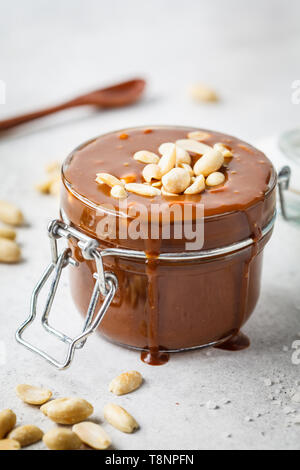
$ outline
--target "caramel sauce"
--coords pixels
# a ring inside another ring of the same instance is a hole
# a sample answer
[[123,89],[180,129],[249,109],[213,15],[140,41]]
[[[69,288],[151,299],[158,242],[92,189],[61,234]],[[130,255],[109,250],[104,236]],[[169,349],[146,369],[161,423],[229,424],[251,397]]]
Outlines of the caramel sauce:
[[153,348],[149,351],[142,351],[141,354],[141,360],[145,363],[149,365],[156,366],[158,366],[166,364],[169,360],[169,354],[167,353],[160,352],[158,348],[156,351]]
[[[160,350],[189,348],[220,341],[218,348],[235,351],[249,347],[250,341],[240,330],[254,309],[259,293],[261,262],[261,252],[266,241],[262,240],[262,229],[273,215],[275,203],[275,180],[273,167],[269,161],[260,151],[237,139],[215,132],[203,130],[209,134],[204,143],[210,145],[224,141],[234,156],[226,161],[226,168],[222,169],[227,177],[224,185],[193,196],[183,195],[172,198],[161,195],[150,199],[129,192],[127,204],[143,203],[147,207],[149,220],[151,220],[151,204],[189,204],[204,203],[204,223],[205,237],[203,249],[219,248],[252,237],[253,245],[235,255],[235,260],[216,259],[207,264],[199,262],[173,268],[157,259],[161,252],[183,252],[185,240],[144,239],[130,240],[117,239],[105,241],[109,245],[144,251],[147,258],[144,268],[145,283],[141,274],[132,274],[141,267],[133,262],[127,267],[122,260],[109,263],[108,268],[116,273],[119,280],[119,302],[113,303],[101,326],[103,333],[114,341],[143,349],[141,357],[146,364],[161,365],[168,361],[168,355]],[[152,127],[154,128],[129,129],[105,135],[87,144],[72,154],[64,168],[64,176],[70,187],[63,192],[62,206],[70,220],[90,235],[95,235],[99,213],[87,205],[83,210],[82,196],[100,208],[108,204],[118,211],[116,200],[110,196],[110,188],[95,182],[96,172],[107,172],[119,178],[129,175],[135,176],[137,183],[142,182],[141,174],[144,165],[131,158],[137,150],[147,150],[157,153],[160,144],[186,138],[187,133],[198,129],[170,127]],[[91,288],[84,262],[74,273],[73,294],[81,311],[85,310]],[[118,146],[119,137],[124,135],[129,137],[122,140],[122,147]],[[233,330],[234,334],[227,342],[222,342]],[[173,269],[178,270],[178,276],[174,274]],[[196,222],[193,214],[191,222]],[[123,169],[126,161],[126,173]]]
[[250,346],[250,341],[248,337],[243,333],[239,332],[226,341],[216,346],[215,347],[215,348],[229,351],[240,351],[246,349]]

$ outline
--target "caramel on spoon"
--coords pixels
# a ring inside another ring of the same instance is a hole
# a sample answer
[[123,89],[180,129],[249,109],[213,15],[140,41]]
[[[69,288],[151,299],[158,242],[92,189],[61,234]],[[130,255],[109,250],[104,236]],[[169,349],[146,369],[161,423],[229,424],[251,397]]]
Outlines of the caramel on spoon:
[[143,79],[135,79],[124,82],[105,88],[94,91],[80,96],[58,105],[46,108],[42,110],[25,114],[20,116],[0,121],[0,131],[9,129],[24,123],[30,121],[73,107],[90,105],[102,108],[110,108],[119,107],[131,104],[137,101],[141,96],[144,90],[146,83]]

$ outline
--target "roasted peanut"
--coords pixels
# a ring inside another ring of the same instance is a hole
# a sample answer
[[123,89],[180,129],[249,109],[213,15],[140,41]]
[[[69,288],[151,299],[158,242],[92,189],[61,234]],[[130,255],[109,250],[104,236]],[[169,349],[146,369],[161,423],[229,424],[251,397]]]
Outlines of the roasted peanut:
[[105,184],[111,187],[118,185],[122,186],[123,185],[121,181],[117,178],[114,176],[107,173],[98,173],[96,178],[96,182],[100,184]]
[[16,417],[15,413],[11,410],[10,409],[6,409],[0,412],[0,439],[1,439],[7,435],[14,427],[16,423]]
[[205,190],[205,180],[203,176],[204,175],[201,175],[197,176],[191,185],[185,190],[184,194],[188,194],[192,195],[194,194],[198,194],[204,190]]
[[135,390],[141,386],[143,379],[141,374],[137,371],[130,371],[121,374],[111,381],[109,387],[109,391],[117,395],[121,395],[129,393]]
[[125,185],[125,189],[129,192],[130,192],[143,196],[152,197],[157,196],[161,194],[161,192],[159,189],[149,185],[145,184],[134,183],[130,183]]
[[15,450],[19,450],[21,447],[18,441],[16,441],[12,439],[4,439],[0,440],[0,451],[6,451]]
[[158,164],[158,165],[160,169],[161,176],[165,175],[167,173],[175,167],[176,161],[176,148],[175,144],[172,144],[161,158]]
[[232,152],[228,149],[227,148],[224,144],[220,143],[216,143],[213,148],[221,152],[225,158],[231,157],[233,156]]
[[202,131],[194,131],[189,133],[188,134],[188,139],[192,139],[197,141],[201,141],[209,138],[210,136],[210,134],[206,132]]
[[52,396],[52,392],[49,390],[34,386],[25,384],[21,384],[16,387],[16,392],[18,397],[24,402],[31,405],[42,405],[49,401]]
[[111,193],[110,191],[111,196],[115,198],[122,199],[127,198],[127,193],[124,188],[124,187],[120,185],[116,185],[111,188]]
[[156,163],[156,165],[159,161],[159,156],[152,152],[146,151],[147,150],[143,150],[136,152],[133,156],[134,160],[138,161],[142,163],[148,164],[152,163]]
[[223,173],[219,172],[212,172],[206,179],[206,185],[211,186],[216,186],[224,183],[225,179],[225,177]]
[[0,262],[7,263],[15,263],[19,261],[21,257],[21,251],[19,247],[16,242],[8,239],[2,238],[0,238]]
[[211,88],[206,85],[201,83],[197,83],[197,84],[192,85],[189,89],[190,96],[195,100],[197,101],[206,102],[215,102],[219,99],[215,91]]
[[190,175],[188,171],[182,168],[174,168],[169,172],[163,176],[162,181],[164,189],[168,192],[171,193],[179,194],[185,191],[185,189],[189,186],[190,182]]
[[0,238],[4,238],[7,239],[14,241],[16,238],[16,231],[12,229],[4,227],[0,227]]
[[177,196],[179,196],[179,194],[171,193],[165,190],[163,186],[161,189],[161,194],[164,196],[172,197]]
[[144,168],[142,172],[143,177],[146,182],[150,183],[152,179],[159,180],[161,177],[161,172],[159,166],[156,164],[147,164]]
[[131,433],[139,427],[135,419],[123,408],[117,405],[111,403],[104,406],[104,416],[107,421],[114,427],[119,430],[125,433]]
[[0,219],[1,221],[10,225],[17,226],[21,225],[24,221],[24,218],[22,212],[14,205],[10,203],[4,201],[0,201]]
[[47,447],[51,450],[75,450],[79,449],[82,445],[81,441],[75,433],[69,429],[59,427],[51,430],[46,433],[43,437],[43,441]]
[[194,176],[194,172],[192,168],[189,164],[183,163],[179,163],[177,166],[186,170],[190,175],[190,177],[193,177]]
[[109,448],[111,444],[111,440],[107,434],[101,426],[92,422],[84,422],[77,424],[72,427],[72,431],[76,434],[83,443],[94,449],[103,450]]
[[19,443],[21,447],[25,447],[35,443],[39,441],[43,438],[43,433],[37,426],[31,425],[26,425],[18,427],[9,433],[8,438],[16,441],[19,442]]
[[93,412],[93,406],[84,399],[76,398],[62,398],[54,400],[47,403],[41,407],[41,411],[48,417],[53,421],[59,424],[74,424],[86,420]]
[[46,165],[45,169],[46,173],[51,174],[55,173],[58,174],[60,173],[61,165],[58,161],[53,161]]
[[61,186],[60,179],[56,179],[58,180],[53,181],[51,185],[50,186],[50,191],[49,191],[51,195],[58,196],[60,195],[60,188]]
[[218,150],[212,149],[210,151],[205,154],[195,163],[194,168],[194,172],[196,176],[200,175],[201,174],[206,177],[207,176],[211,173],[215,172],[223,165],[224,161],[224,157],[221,152],[218,151]]
[[45,180],[35,185],[36,190],[43,194],[49,194],[49,193],[53,194],[53,190],[52,186],[58,185],[59,187],[60,183],[60,179],[59,174],[53,174],[50,176]]
[[196,140],[190,139],[181,139],[176,141],[176,145],[177,145],[187,151],[190,152],[197,154],[202,155],[206,153],[213,148],[208,145],[203,143]]
[[[191,164],[191,158],[188,152],[181,147],[175,145],[176,159],[175,165],[176,164],[177,165],[180,163],[184,163]],[[164,143],[160,145],[159,149],[159,153],[162,155],[168,154],[174,147],[174,143]]]

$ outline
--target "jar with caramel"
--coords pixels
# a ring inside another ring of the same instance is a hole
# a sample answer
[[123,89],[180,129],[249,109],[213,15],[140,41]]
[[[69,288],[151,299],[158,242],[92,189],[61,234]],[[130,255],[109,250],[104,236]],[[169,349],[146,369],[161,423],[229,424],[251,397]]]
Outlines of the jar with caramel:
[[[64,162],[62,172],[61,207],[60,220],[50,225],[53,261],[49,276],[54,272],[59,277],[61,271],[66,265],[70,275],[70,287],[76,307],[85,317],[83,333],[73,340],[53,329],[55,334],[69,345],[67,361],[63,364],[59,364],[42,351],[45,358],[62,369],[70,364],[75,349],[82,346],[89,335],[96,330],[105,338],[119,345],[141,350],[144,361],[154,364],[160,364],[167,360],[168,353],[210,346],[238,349],[245,347],[250,343],[240,330],[255,308],[260,290],[263,250],[271,235],[275,217],[276,185],[276,173],[271,163],[263,153],[239,139],[213,131],[185,127],[154,126],[128,129],[107,134],[85,143],[73,151]],[[56,252],[56,238],[67,237],[68,244],[63,257]],[[23,329],[34,319],[35,310],[16,336],[25,346],[30,347],[22,338]],[[46,328],[50,329],[48,321],[50,307],[43,317]]]

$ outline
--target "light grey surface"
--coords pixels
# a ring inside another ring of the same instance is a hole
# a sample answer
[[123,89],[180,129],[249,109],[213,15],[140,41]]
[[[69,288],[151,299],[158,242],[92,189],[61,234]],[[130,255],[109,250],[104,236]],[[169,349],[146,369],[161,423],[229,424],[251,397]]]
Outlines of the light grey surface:
[[[291,104],[291,83],[297,79],[300,38],[298,22],[300,11],[299,2],[277,0],[244,2],[239,0],[221,1],[109,1],[9,1],[2,1],[0,23],[1,79],[7,83],[7,104],[0,106],[0,117],[29,109],[120,78],[141,74],[150,80],[145,101],[135,107],[101,113],[85,110],[76,110],[30,125],[0,139],[0,198],[16,202],[24,211],[29,225],[17,231],[22,246],[23,262],[16,266],[0,266],[0,339],[7,352],[6,363],[0,366],[0,408],[11,407],[17,412],[19,424],[37,423],[46,431],[53,425],[35,409],[20,403],[14,392],[15,385],[24,382],[50,387],[57,396],[79,395],[88,399],[95,405],[95,417],[102,419],[102,405],[111,400],[129,408],[142,427],[135,435],[125,435],[105,425],[116,449],[241,449],[299,449],[300,426],[288,426],[284,408],[291,405],[291,395],[300,371],[291,361],[291,345],[300,330],[299,252],[300,248],[299,228],[279,220],[273,237],[266,250],[261,297],[255,312],[244,330],[252,339],[251,349],[238,353],[215,350],[174,355],[164,367],[149,367],[140,362],[138,354],[114,346],[97,337],[92,337],[84,350],[78,353],[71,370],[59,373],[14,342],[14,331],[27,315],[31,290],[49,260],[48,242],[45,231],[47,221],[56,216],[58,207],[56,200],[37,195],[32,186],[43,176],[43,165],[52,160],[63,159],[70,150],[84,140],[105,131],[129,126],[156,123],[188,124],[221,130],[255,142],[299,123],[300,107]],[[145,382],[141,389],[130,395],[114,399],[107,390],[108,383],[117,373],[135,368],[144,374]],[[66,278],[55,306],[57,322],[75,332],[81,322],[68,295],[68,282]],[[201,105],[191,102],[186,94],[187,86],[197,80],[206,82],[217,89],[223,101],[216,105]],[[31,338],[60,354],[60,349],[34,329]],[[266,387],[263,378],[280,379],[282,383]],[[219,409],[207,410],[206,403],[210,400],[219,405]]]

